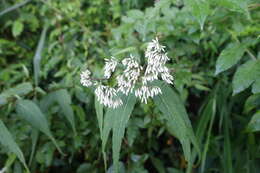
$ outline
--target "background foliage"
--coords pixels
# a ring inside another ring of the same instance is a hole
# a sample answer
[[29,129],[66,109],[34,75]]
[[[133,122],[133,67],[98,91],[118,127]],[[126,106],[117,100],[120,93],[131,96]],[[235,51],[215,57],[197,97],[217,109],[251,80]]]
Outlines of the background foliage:
[[[8,167],[8,171],[17,173],[25,171],[38,172],[105,172],[105,164],[108,172],[113,172],[111,165],[120,158],[119,172],[143,173],[148,172],[170,173],[195,172],[256,173],[260,171],[260,143],[259,139],[260,121],[260,47],[259,43],[260,31],[260,3],[256,0],[161,0],[156,2],[149,0],[97,0],[93,1],[77,0],[1,0],[0,5],[0,141],[0,167]],[[143,60],[143,53],[147,42],[152,40],[155,36],[159,37],[160,42],[167,47],[168,55],[171,59],[170,67],[174,69],[175,82],[173,87],[163,86],[164,94],[145,105],[137,103],[133,100],[127,110],[108,110],[104,113],[102,107],[95,100],[92,90],[79,85],[79,73],[87,65],[97,76],[102,75],[103,60],[111,55],[121,59],[131,53]],[[108,138],[110,130],[114,131],[112,139]]]

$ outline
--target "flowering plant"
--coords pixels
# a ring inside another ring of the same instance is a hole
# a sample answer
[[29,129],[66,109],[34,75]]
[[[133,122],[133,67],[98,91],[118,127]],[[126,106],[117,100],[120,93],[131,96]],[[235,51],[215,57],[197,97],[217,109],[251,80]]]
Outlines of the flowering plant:
[[117,84],[113,87],[103,84],[101,79],[97,79],[91,78],[91,72],[87,69],[81,73],[81,79],[80,81],[82,85],[87,87],[94,86],[96,87],[95,94],[99,102],[105,106],[112,108],[116,108],[124,103],[119,96],[119,93],[123,93],[125,95],[134,92],[136,97],[138,97],[143,103],[147,103],[148,99],[162,93],[161,88],[152,84],[153,81],[161,79],[169,84],[173,84],[173,77],[170,73],[170,70],[167,68],[166,63],[169,59],[165,50],[165,46],[159,44],[158,38],[157,38],[149,42],[145,52],[146,64],[142,66],[136,59],[135,57],[131,55],[120,62],[114,57],[112,57],[109,59],[105,59],[104,74],[104,79],[109,80],[115,72],[120,63],[123,67],[123,72],[116,77]]

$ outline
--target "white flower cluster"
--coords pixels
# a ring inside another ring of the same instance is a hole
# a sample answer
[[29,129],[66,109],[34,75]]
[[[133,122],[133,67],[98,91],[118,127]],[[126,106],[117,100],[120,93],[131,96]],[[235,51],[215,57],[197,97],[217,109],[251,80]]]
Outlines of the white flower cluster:
[[170,75],[169,70],[165,65],[166,63],[169,59],[166,54],[164,48],[166,47],[160,45],[157,38],[156,39],[149,43],[147,49],[145,53],[145,57],[147,58],[147,62],[148,64],[143,77],[143,81],[141,81],[145,84],[149,81],[153,81],[158,79],[160,74],[163,80],[168,83],[171,84],[173,83],[173,76]]
[[[153,86],[151,82],[160,78],[169,84],[173,84],[173,77],[170,73],[170,70],[166,67],[166,63],[169,59],[165,51],[165,46],[160,45],[157,38],[149,43],[146,51],[145,52],[145,57],[147,61],[147,65],[143,67],[137,61],[131,54],[129,58],[123,59],[121,63],[123,65],[124,69],[121,74],[116,77],[117,83],[115,87],[106,86],[102,84],[97,82],[89,76],[92,74],[89,70],[85,70],[85,71],[81,73],[81,79],[80,81],[82,85],[87,87],[92,86],[96,86],[95,93],[99,102],[104,105],[111,108],[115,108],[123,104],[123,103],[118,94],[120,92],[126,95],[134,91],[136,97],[138,97],[142,102],[147,103],[148,99],[162,93],[161,89],[157,86]],[[115,71],[119,63],[113,56],[111,59],[105,59],[104,74],[104,79],[109,80]],[[137,87],[140,82],[141,86]]]
[[118,87],[118,91],[120,91],[126,95],[130,92],[132,92],[139,77],[141,73],[142,68],[139,64],[134,58],[131,54],[130,58],[126,58],[122,61],[122,65],[123,63],[124,67],[126,67],[124,71],[123,70],[123,74],[118,76],[117,79]]
[[4,169],[3,167],[0,171],[0,173],[4,173],[6,170],[5,166]]
[[81,76],[81,78],[80,83],[84,86],[88,87],[92,85],[93,83],[90,78],[91,72],[88,70],[86,70],[82,72],[80,76]]
[[117,96],[117,92],[114,88],[102,85],[100,85],[95,89],[95,93],[99,102],[104,105],[108,107],[116,108],[117,107],[123,104],[121,99]]
[[112,59],[105,59],[106,63],[105,61],[104,73],[104,77],[107,79],[108,79],[112,76],[111,75],[115,70],[118,63],[116,59],[113,57],[110,58]]

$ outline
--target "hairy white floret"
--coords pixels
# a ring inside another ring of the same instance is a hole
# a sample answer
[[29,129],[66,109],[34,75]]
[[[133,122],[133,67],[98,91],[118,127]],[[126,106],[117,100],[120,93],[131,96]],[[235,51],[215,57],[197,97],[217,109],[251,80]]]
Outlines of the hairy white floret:
[[111,75],[115,70],[118,63],[116,59],[113,57],[109,58],[111,59],[105,59],[106,63],[105,61],[104,72],[104,76],[107,80],[108,79],[112,76]]
[[122,100],[118,97],[116,89],[113,88],[108,86],[103,85],[99,85],[95,90],[95,95],[97,96],[97,100],[102,104],[108,107],[113,108],[117,108],[119,106],[123,104]]
[[162,93],[161,89],[159,87],[155,86],[150,86],[144,85],[142,86],[135,91],[135,96],[141,99],[141,102],[145,103],[146,104],[147,104],[147,100],[151,97],[152,98],[157,95]]
[[125,58],[122,62],[122,64],[126,67],[122,74],[117,77],[118,90],[117,88],[117,90],[125,94],[126,95],[130,92],[132,92],[139,77],[141,72],[142,68],[139,64],[134,58],[131,54],[130,58]]
[[[117,82],[116,87],[110,87],[102,84],[101,80],[106,80],[110,79],[112,75],[115,71],[119,63],[116,58],[112,57],[109,59],[105,59],[104,72],[104,79],[94,79],[90,77],[91,73],[89,70],[86,70],[81,73],[81,79],[80,81],[82,85],[88,87],[93,85],[96,87],[95,92],[98,101],[105,106],[112,108],[116,108],[124,103],[123,102],[118,95],[119,92],[127,95],[130,93],[134,92],[136,97],[138,97],[142,102],[147,103],[148,99],[162,93],[161,89],[158,87],[153,85],[153,81],[161,79],[162,80],[169,84],[173,84],[174,79],[169,70],[166,64],[169,59],[165,50],[165,46],[159,44],[158,37],[149,43],[145,52],[146,65],[142,67],[136,59],[131,55],[127,58],[123,59],[121,63],[124,67],[122,73],[115,78]],[[137,87],[140,83],[141,87]]]
[[160,45],[158,41],[158,38],[156,38],[156,39],[149,43],[147,49],[145,53],[145,57],[147,58],[147,65],[144,76],[143,75],[142,81],[145,86],[148,83],[146,82],[151,82],[158,79],[161,75],[162,80],[170,84],[172,84],[173,78],[174,77],[170,75],[169,70],[165,65],[166,63],[169,59],[167,55],[164,50],[165,46]]
[[0,173],[4,173],[6,171],[6,167],[5,167],[1,169],[0,172]]
[[80,75],[80,79],[81,77],[80,82],[83,86],[84,86],[88,87],[92,85],[93,85],[93,83],[90,78],[91,72],[88,70],[83,71]]

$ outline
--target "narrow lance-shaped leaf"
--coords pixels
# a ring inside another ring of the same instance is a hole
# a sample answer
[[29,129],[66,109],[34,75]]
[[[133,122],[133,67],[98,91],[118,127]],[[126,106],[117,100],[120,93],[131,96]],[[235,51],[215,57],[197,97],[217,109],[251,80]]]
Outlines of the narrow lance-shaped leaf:
[[126,126],[129,119],[131,113],[134,107],[136,100],[135,96],[131,94],[130,95],[122,97],[123,103],[123,105],[115,109],[111,108],[108,108],[104,118],[104,126],[102,134],[102,149],[104,153],[106,142],[107,144],[108,137],[111,130],[113,129],[112,143],[113,155],[113,163],[114,173],[117,173],[118,171],[119,156],[121,145],[122,139],[124,135]]
[[41,33],[41,36],[37,46],[36,52],[33,60],[34,70],[34,77],[36,85],[38,85],[38,81],[40,72],[40,63],[42,56],[42,51],[46,37],[46,33],[48,28],[48,26],[46,23]]
[[127,123],[133,110],[134,106],[136,102],[136,98],[133,94],[129,94],[126,98],[124,97],[123,101],[123,105],[117,109],[114,110],[113,116],[114,116],[116,120],[113,124],[113,129],[112,144],[113,156],[113,160],[114,172],[117,173],[118,173],[119,158],[122,140],[124,136],[125,132],[125,129],[127,125]]
[[63,154],[56,141],[52,135],[50,131],[48,123],[46,118],[44,115],[35,103],[29,100],[19,100],[16,107],[17,115],[27,121],[33,127],[39,130],[48,136],[52,141],[57,148],[60,153]]
[[95,108],[97,116],[98,123],[100,132],[100,136],[102,137],[103,122],[103,105],[98,102],[97,97],[95,97]]
[[170,132],[177,137],[180,141],[181,142],[185,157],[188,162],[188,167],[187,172],[190,172],[192,167],[191,162],[192,164],[191,149],[191,145],[192,143],[194,147],[200,156],[200,150],[199,145],[193,131],[192,127],[185,109],[183,104],[178,95],[168,86],[160,82],[157,82],[157,85],[161,88],[162,92],[162,94],[157,95],[154,99],[156,105],[162,113],[166,120],[167,125]]
[[25,160],[24,156],[21,150],[17,144],[14,140],[12,136],[2,121],[0,119],[0,143],[8,148],[10,152],[14,153],[19,159],[27,170],[28,170]]

